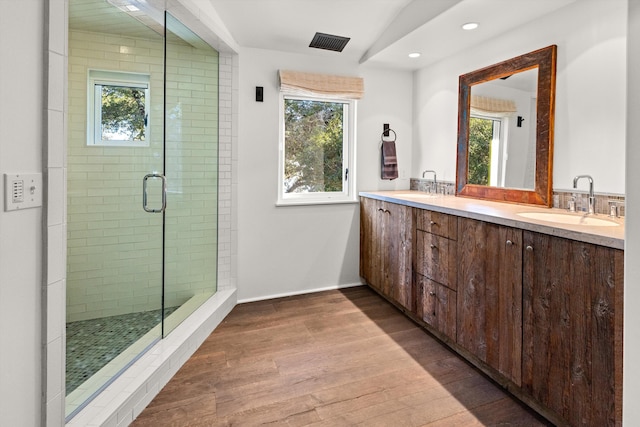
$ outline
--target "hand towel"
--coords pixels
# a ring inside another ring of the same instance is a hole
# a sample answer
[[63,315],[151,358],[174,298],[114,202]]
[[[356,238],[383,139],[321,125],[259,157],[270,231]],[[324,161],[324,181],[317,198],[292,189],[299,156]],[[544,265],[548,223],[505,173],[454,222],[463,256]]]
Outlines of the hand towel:
[[394,141],[383,141],[381,150],[382,152],[381,179],[387,179],[392,180],[398,178],[398,169],[396,153],[396,147]]

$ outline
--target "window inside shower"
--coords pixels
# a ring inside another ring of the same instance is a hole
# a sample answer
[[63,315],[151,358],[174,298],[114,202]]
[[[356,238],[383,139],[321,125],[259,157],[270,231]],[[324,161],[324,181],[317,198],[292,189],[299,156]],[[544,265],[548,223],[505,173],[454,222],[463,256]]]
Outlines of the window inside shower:
[[217,291],[218,181],[218,53],[186,27],[168,14],[161,23],[128,12],[101,0],[69,0],[69,13],[67,192],[66,417],[70,419],[148,349],[168,334]]
[[149,74],[131,73],[101,70],[88,70],[87,99],[87,145],[130,146],[148,146],[149,134],[148,126],[150,103]]

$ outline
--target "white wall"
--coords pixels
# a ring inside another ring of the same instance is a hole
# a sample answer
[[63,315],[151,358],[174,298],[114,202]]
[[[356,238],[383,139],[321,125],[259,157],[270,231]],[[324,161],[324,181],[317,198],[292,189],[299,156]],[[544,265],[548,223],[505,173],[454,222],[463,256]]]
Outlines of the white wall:
[[[625,302],[624,319],[623,410],[623,424],[629,426],[638,425],[640,418],[640,407],[638,403],[640,396],[640,339],[640,312],[637,308],[637,304],[640,299],[640,288],[639,284],[640,272],[640,265],[637,261],[640,257],[640,219],[635,215],[640,209],[640,167],[640,145],[638,141],[640,137],[640,99],[636,96],[629,96],[627,104],[626,173],[627,190],[626,197],[626,207],[628,213],[625,220]],[[640,93],[640,0],[629,0],[628,64],[628,93],[636,95]]]
[[450,57],[415,73],[413,177],[426,168],[435,169],[444,180],[455,181],[457,117],[458,76],[483,67],[553,44],[558,46],[556,98],[554,171],[553,182],[555,189],[571,189],[573,176],[580,174],[592,174],[596,192],[624,193],[625,127],[627,0],[580,0],[567,7],[475,48]]
[[[405,72],[372,70],[354,63],[341,61],[338,54],[330,53],[325,57],[289,54],[280,52],[255,49],[243,49],[240,53],[238,198],[238,296],[240,301],[359,283],[359,206],[354,204],[276,207],[278,151],[278,87],[277,70],[284,69],[364,77],[365,97],[357,103],[357,190],[394,189],[408,189],[411,149],[411,90],[412,82],[411,73]],[[380,181],[379,145],[384,122],[397,132],[397,146],[400,175],[404,172],[407,179]],[[264,86],[264,103],[255,102],[255,86]]]
[[[42,227],[42,207],[22,211],[4,212],[4,183],[0,189],[0,277],[0,425],[39,426],[41,410],[41,337]],[[0,174],[11,172],[42,172],[43,104],[43,52],[44,6],[41,0],[22,1],[0,0],[0,130]]]

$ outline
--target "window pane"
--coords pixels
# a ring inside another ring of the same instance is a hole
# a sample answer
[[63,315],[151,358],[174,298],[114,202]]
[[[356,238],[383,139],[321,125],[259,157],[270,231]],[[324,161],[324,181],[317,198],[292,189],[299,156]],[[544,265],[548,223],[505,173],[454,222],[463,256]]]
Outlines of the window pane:
[[145,105],[146,97],[144,88],[101,85],[101,138],[105,141],[109,140],[124,141],[145,141],[146,117]]
[[343,192],[344,116],[347,104],[339,102],[328,102],[293,99],[285,99],[285,112],[284,116],[285,124],[284,165],[284,193],[339,192]]

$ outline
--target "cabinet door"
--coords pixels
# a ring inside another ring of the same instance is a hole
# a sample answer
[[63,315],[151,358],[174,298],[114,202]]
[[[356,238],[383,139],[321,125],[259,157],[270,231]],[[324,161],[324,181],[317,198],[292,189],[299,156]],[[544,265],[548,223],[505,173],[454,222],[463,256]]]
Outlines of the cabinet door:
[[416,308],[418,317],[438,331],[454,341],[456,340],[456,292],[421,275],[416,274],[416,285],[418,297],[417,308]]
[[383,276],[383,282],[382,287],[383,293],[413,313],[415,305],[415,297],[412,285],[412,221],[411,208],[393,203],[382,202],[379,213],[382,218],[383,230],[380,248],[382,252]]
[[623,257],[623,251],[531,232],[525,232],[524,270],[523,297],[524,322],[523,331],[523,388],[537,400],[572,425],[604,426],[621,424]]
[[459,217],[458,230],[458,246],[457,341],[456,342],[519,386],[521,382],[522,354],[522,230]]
[[401,205],[361,197],[361,236],[360,275],[372,286],[385,296],[397,302],[405,308],[413,312],[415,308],[415,295],[412,284],[412,217],[411,208]]
[[382,226],[378,210],[380,206],[380,202],[376,200],[367,198],[360,198],[360,275],[372,286],[380,290],[382,266],[381,253],[379,247],[382,237]]

